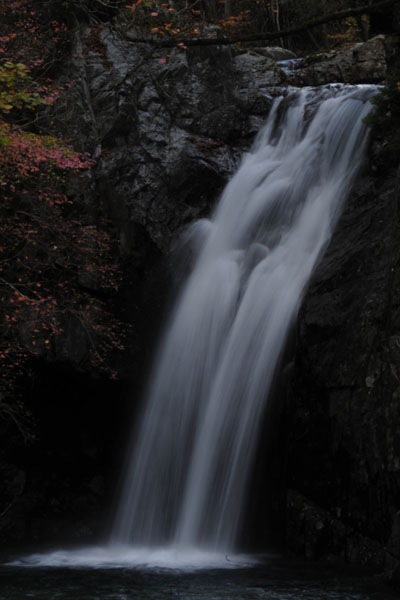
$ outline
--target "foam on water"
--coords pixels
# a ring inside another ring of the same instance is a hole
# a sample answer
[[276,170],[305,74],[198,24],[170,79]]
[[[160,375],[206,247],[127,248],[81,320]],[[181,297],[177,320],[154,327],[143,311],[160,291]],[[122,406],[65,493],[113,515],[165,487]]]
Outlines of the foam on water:
[[297,69],[301,67],[301,63],[302,63],[304,59],[302,58],[291,58],[293,59],[289,59],[278,61],[276,63],[285,73],[290,74]]
[[183,548],[169,547],[154,548],[150,547],[137,547],[126,545],[91,547],[69,550],[59,550],[42,553],[35,553],[7,563],[7,566],[22,567],[90,568],[101,569],[135,568],[142,570],[175,570],[187,572],[202,570],[246,568],[255,566],[259,562],[256,557],[242,554],[236,554],[230,555],[187,547]]

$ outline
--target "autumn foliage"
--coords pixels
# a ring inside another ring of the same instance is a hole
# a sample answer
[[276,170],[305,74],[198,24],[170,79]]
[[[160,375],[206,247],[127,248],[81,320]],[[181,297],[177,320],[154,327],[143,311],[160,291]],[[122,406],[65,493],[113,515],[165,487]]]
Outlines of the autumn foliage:
[[346,9],[354,9],[367,4],[365,0],[305,0],[301,3],[297,0],[198,0],[193,3],[182,0],[138,0],[125,6],[124,17],[128,23],[130,18],[133,23],[149,28],[159,39],[161,45],[168,46],[173,37],[179,38],[180,44],[190,41],[192,46],[194,40],[234,38],[239,45],[241,38],[245,43],[247,35],[255,34],[262,37],[263,33],[274,34],[275,43],[303,53],[325,49],[361,40],[368,34],[369,19],[366,15],[355,18],[335,20],[311,32],[306,25],[300,33],[293,35],[285,35],[284,39],[279,37],[279,33],[298,28],[310,22]]
[[[30,375],[35,358],[50,360],[76,360],[78,368],[107,372],[110,377],[117,375],[111,366],[113,354],[122,350],[122,325],[109,313],[108,303],[118,290],[120,276],[117,261],[112,258],[114,249],[109,225],[98,212],[95,220],[87,212],[78,194],[68,192],[94,163],[90,157],[79,155],[66,143],[41,128],[41,115],[63,90],[56,89],[48,76],[68,40],[67,24],[53,20],[45,21],[33,1],[1,1],[0,52],[0,269],[0,416],[9,418],[26,434],[22,409],[16,398],[20,387]],[[68,344],[76,347],[68,350]]]

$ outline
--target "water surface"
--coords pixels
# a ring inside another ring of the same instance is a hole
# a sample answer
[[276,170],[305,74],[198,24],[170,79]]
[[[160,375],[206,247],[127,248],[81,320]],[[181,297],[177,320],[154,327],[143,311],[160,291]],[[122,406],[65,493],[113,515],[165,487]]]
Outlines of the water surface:
[[77,568],[43,567],[33,568],[0,566],[0,600],[163,600],[174,599],[191,600],[393,600],[398,597],[390,589],[386,588],[380,578],[338,567],[284,561],[280,559],[268,558],[264,563],[248,568],[228,569],[182,570],[162,568]]

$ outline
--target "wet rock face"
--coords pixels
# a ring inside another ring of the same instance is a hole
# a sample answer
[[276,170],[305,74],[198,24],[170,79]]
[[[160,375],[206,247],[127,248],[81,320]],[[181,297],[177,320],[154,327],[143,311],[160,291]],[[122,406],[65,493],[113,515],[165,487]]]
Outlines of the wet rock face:
[[298,69],[289,75],[289,81],[294,85],[309,85],[316,86],[333,82],[354,83],[373,83],[381,81],[385,78],[388,64],[392,57],[398,41],[396,36],[379,35],[365,42],[346,47],[338,51],[333,51],[315,55],[308,58],[301,62]]
[[[300,313],[298,327],[297,372],[292,385],[294,439],[290,459],[290,486],[340,520],[345,527],[374,541],[387,548],[387,561],[400,560],[400,549],[397,535],[400,504],[400,397],[399,393],[400,363],[400,275],[398,267],[400,259],[398,201],[398,177],[393,173],[386,178],[366,176],[357,184],[326,253],[315,275]],[[327,543],[322,554],[332,552],[332,544]]]
[[229,48],[158,49],[130,41],[137,37],[134,30],[124,32],[109,28],[90,28],[77,34],[69,77],[76,82],[69,92],[65,107],[58,106],[58,120],[67,135],[79,141],[81,148],[95,152],[98,158],[97,168],[93,173],[93,182],[121,232],[121,241],[129,252],[134,244],[131,232],[132,224],[141,225],[157,247],[166,252],[183,226],[197,218],[208,214],[226,181],[237,165],[242,151],[248,148],[267,114],[271,103],[264,88],[282,83],[286,77],[271,58],[247,54],[233,57]]
[[228,47],[204,47],[159,49],[133,40],[143,37],[143,32],[108,26],[85,28],[76,34],[68,77],[75,84],[58,105],[56,118],[65,136],[76,141],[80,148],[94,153],[98,160],[94,170],[87,202],[94,203],[93,190],[98,191],[99,199],[118,227],[122,246],[129,254],[135,247],[134,225],[142,227],[151,242],[163,252],[167,251],[184,226],[197,218],[208,215],[225,183],[236,167],[243,151],[249,147],[269,111],[275,87],[287,84],[304,85],[319,85],[330,81],[347,82],[378,81],[385,77],[387,61],[392,49],[392,38],[379,36],[365,43],[315,57],[301,64],[301,68],[289,73],[283,71],[276,61],[292,59],[294,55],[280,48],[255,48],[244,53]]

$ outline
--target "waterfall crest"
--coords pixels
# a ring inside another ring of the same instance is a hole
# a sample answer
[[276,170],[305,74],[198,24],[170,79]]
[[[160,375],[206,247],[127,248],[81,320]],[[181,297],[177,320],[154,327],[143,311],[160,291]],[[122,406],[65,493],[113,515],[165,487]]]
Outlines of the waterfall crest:
[[317,89],[292,90],[274,101],[267,123],[226,188],[211,219],[199,221],[188,233],[197,249],[196,259],[171,316],[156,361],[113,529],[112,543],[151,546],[197,547],[230,552],[235,544],[245,499],[245,493],[274,372],[310,276],[330,237],[344,201],[363,158],[367,135],[362,119],[370,110],[368,99],[373,92],[372,86],[335,86]]

